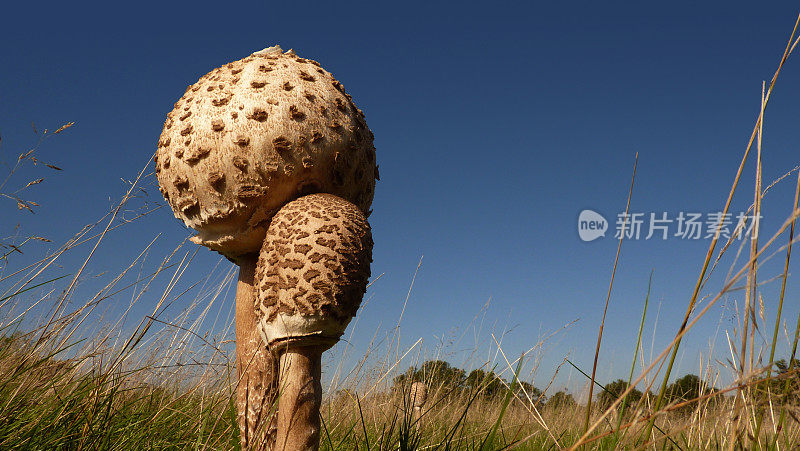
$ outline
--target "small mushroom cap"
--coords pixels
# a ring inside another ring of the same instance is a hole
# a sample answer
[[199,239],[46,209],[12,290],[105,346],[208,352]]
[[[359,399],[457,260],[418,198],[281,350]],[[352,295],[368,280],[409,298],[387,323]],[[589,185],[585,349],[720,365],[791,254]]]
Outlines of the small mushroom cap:
[[198,232],[192,240],[219,252],[232,259],[259,251],[272,215],[288,202],[306,194],[321,192],[331,193],[350,201],[367,215],[372,201],[377,173],[373,136],[366,124],[363,113],[355,105],[340,83],[314,61],[301,58],[291,51],[284,53],[276,45],[211,71],[190,87],[167,116],[158,144],[154,165],[161,192],[171,206],[177,218]]
[[370,227],[364,215],[356,205],[331,194],[315,194],[305,196],[287,204],[272,218],[256,268],[257,293],[256,308],[262,315],[259,328],[265,343],[272,347],[295,344],[328,348],[337,342],[360,305],[370,274],[372,240]]

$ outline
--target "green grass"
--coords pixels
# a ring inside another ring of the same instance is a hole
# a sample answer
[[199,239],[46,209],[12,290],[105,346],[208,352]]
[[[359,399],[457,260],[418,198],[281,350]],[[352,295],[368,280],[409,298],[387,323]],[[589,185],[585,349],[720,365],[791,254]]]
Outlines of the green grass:
[[239,438],[231,426],[230,405],[226,392],[219,390],[211,394],[157,386],[138,381],[137,370],[128,371],[116,370],[100,373],[82,369],[82,359],[59,360],[57,351],[44,356],[32,350],[31,344],[22,337],[6,337],[0,357],[0,449],[150,449],[208,447],[219,449],[231,449]]

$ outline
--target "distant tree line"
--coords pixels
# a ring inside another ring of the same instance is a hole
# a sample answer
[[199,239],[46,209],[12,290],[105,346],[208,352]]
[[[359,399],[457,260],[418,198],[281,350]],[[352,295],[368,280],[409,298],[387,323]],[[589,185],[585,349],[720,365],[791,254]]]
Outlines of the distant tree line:
[[[692,374],[687,374],[668,385],[665,393],[664,400],[668,403],[679,403],[694,400],[717,391],[715,388],[709,386],[696,375]],[[619,379],[606,385],[597,395],[597,407],[601,409],[606,409],[626,391],[628,387],[628,382],[621,379]],[[623,401],[628,406],[634,406],[641,401],[645,394],[637,388],[633,388],[628,394]],[[645,395],[649,397],[653,400],[655,396],[649,392]],[[692,405],[687,407],[695,407]]]
[[[466,395],[488,399],[501,399],[507,395],[512,382],[511,378],[504,378],[492,370],[476,369],[468,373],[462,369],[451,365],[447,362],[442,360],[426,361],[419,367],[411,367],[403,373],[395,377],[393,381],[394,390],[407,391],[412,383],[420,381],[425,382],[429,388],[429,392],[436,392],[438,396]],[[527,382],[518,380],[514,386],[515,394],[522,399],[531,401],[538,404],[559,405],[574,405],[575,401],[571,395],[561,391],[546,399],[541,390]]]
[[[800,404],[800,360],[795,359],[793,365],[789,365],[785,359],[776,360],[769,378],[766,373],[761,375],[762,380],[757,380],[748,384],[752,389],[751,393],[755,400],[763,404],[770,403],[774,405],[788,404],[795,405]],[[672,382],[665,391],[665,402],[673,404],[687,404],[682,409],[692,409],[697,405],[689,401],[709,398],[713,403],[721,398],[712,395],[720,390],[693,374],[688,374]],[[601,390],[597,397],[599,409],[609,407],[627,389],[628,385],[626,381],[619,379],[605,386],[605,390]],[[645,394],[635,388],[626,397],[625,404],[630,405],[638,403],[643,396],[656,397],[652,392]]]
[[[425,361],[420,367],[411,367],[393,379],[393,389],[400,391],[408,391],[412,382],[423,381],[429,388],[429,393],[434,393],[438,396],[468,395],[488,399],[501,399],[505,397],[511,384],[511,378],[501,376],[492,370],[478,369],[467,372],[443,360]],[[800,405],[800,360],[795,360],[791,367],[785,360],[778,360],[775,364],[771,379],[753,385],[755,397],[766,402],[767,396],[772,403],[789,402]],[[694,374],[686,374],[669,384],[665,393],[665,403],[670,404],[677,404],[711,395],[718,390]],[[526,381],[517,381],[515,387],[516,395],[520,397],[548,407],[565,407],[577,405],[574,396],[564,391],[559,391],[547,397],[536,387]],[[611,405],[628,387],[628,381],[619,379],[606,385],[597,391],[595,406],[604,409]],[[625,402],[628,407],[636,406],[646,396],[654,400],[655,396],[651,391],[646,394],[635,387],[626,397]],[[684,408],[691,409],[695,408],[695,403],[688,403]]]

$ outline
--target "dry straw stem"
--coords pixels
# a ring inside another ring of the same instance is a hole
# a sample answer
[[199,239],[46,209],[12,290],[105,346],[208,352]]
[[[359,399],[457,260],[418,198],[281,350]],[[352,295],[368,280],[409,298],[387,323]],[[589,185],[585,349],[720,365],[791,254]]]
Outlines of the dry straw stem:
[[[723,294],[728,291],[745,270],[749,270],[762,252],[769,247],[772,243],[788,226],[792,226],[798,214],[796,207],[792,215],[776,234],[762,250],[751,254],[751,261],[736,274],[726,285],[723,289],[697,316],[692,322],[688,323],[689,316],[692,311],[707,267],[715,245],[719,237],[719,228],[717,231],[707,254],[705,263],[691,300],[690,305],[681,328],[673,341],[653,362],[643,373],[603,414],[583,435],[576,446],[584,442],[593,429],[597,427],[604,417],[617,406],[620,402],[656,364],[663,359],[671,347],[673,349],[672,356],[658,397],[654,409],[658,411],[666,389],[666,385],[678,347],[683,336]],[[731,202],[733,193],[738,183],[743,167],[752,144],[760,129],[765,107],[778,75],[783,64],[796,45],[800,38],[793,41],[797,26],[800,21],[800,15],[797,21],[788,45],[778,69],[773,77],[769,90],[763,97],[762,107],[753,133],[747,147],[726,203],[724,212],[727,212]],[[649,437],[654,418],[648,423],[647,437]],[[757,187],[757,193],[761,194],[760,183]]]
[[[24,272],[28,271],[28,276],[24,277],[17,283],[8,289],[0,301],[5,301],[19,294],[25,290],[31,282],[41,275],[43,271],[53,264],[65,253],[85,243],[93,240],[108,232],[113,231],[136,221],[163,207],[163,205],[156,205],[140,212],[128,219],[122,218],[114,225],[101,232],[90,234],[98,225],[104,222],[109,215],[113,214],[116,208],[108,212],[96,222],[88,225],[78,232],[57,250],[34,262],[20,268],[7,275],[0,278],[0,283],[19,275]],[[132,197],[126,200],[128,201],[132,200]],[[4,304],[0,303],[0,309]]]
[[391,341],[390,340],[386,358],[387,364],[390,360],[391,353],[394,348],[395,352],[395,361],[399,361],[400,325],[404,316],[404,313],[411,295],[416,278],[424,257],[424,255],[421,255],[411,281],[408,292],[406,297],[399,317],[396,325],[394,329]]
[[[527,392],[524,387],[521,387],[527,401],[527,403],[520,399],[516,393],[511,392],[514,399],[520,401],[525,408],[533,415],[535,421],[546,431],[548,436],[552,439],[555,444],[560,447],[562,446],[557,438],[542,416],[531,397]],[[492,333],[492,336],[509,370],[514,371],[513,366],[515,363],[519,365],[527,353],[523,353],[520,358],[513,362],[510,362],[506,356],[500,344]],[[500,382],[509,390],[512,390],[504,380],[500,378]]]
[[[725,394],[746,389],[768,380],[788,380],[792,377],[798,374],[797,370],[787,372],[778,376],[766,379],[752,379],[745,383],[739,384],[723,389],[705,394],[698,397],[680,402],[667,406],[652,414],[639,417],[634,420],[621,425],[617,428],[595,435],[580,443],[574,447],[591,443],[612,435],[619,431],[629,429],[635,426],[659,417],[664,417],[667,413],[678,411],[685,407],[725,395]],[[687,425],[677,430],[670,431],[670,436],[679,432],[692,425]],[[656,442],[650,441],[639,446],[639,449],[644,448]]]
[[[156,275],[175,264],[168,263],[169,258],[165,259],[157,270],[146,275],[133,276],[137,280],[122,287],[119,286],[125,276],[129,276],[135,265],[142,263],[145,257],[153,248],[152,240],[119,275],[115,277],[74,311],[66,312],[65,308],[54,310],[46,326],[39,326],[27,336],[38,335],[39,339],[31,342],[31,352],[35,353],[39,349],[59,349],[59,346],[69,342],[90,314],[103,300],[111,298],[125,290],[144,282],[144,286],[136,292],[131,301],[131,306],[136,303],[145,292]],[[126,343],[121,347],[113,345],[108,349],[104,344],[113,338],[110,334],[115,333],[116,327],[105,328],[106,333],[88,341],[85,348],[77,352],[81,363],[97,357],[103,360],[99,367],[103,372],[96,380],[99,384],[114,383],[122,376],[121,383],[129,384],[134,381],[128,377],[138,372],[157,368],[136,366],[133,370],[123,369],[123,364],[127,359],[129,366],[134,346],[141,342],[151,322],[166,323],[148,315],[145,320]],[[108,232],[131,222],[147,214],[147,212],[138,215],[133,219],[114,220],[114,215],[133,198],[131,191],[137,187],[135,182],[123,199],[105,218],[111,218],[102,233],[86,238],[97,224],[87,226],[58,250],[35,263],[16,271],[3,279],[21,274],[20,282],[13,283],[8,295],[3,298],[2,304],[5,305],[20,294],[34,287],[39,275],[50,266],[54,264],[61,255],[90,239],[98,238],[88,257],[83,263],[82,270]],[[13,325],[49,295],[49,292],[24,312],[12,318],[1,329],[5,329]],[[195,387],[180,396],[191,396],[199,389]],[[162,300],[168,299],[169,287],[162,296]],[[64,296],[71,295],[66,292],[59,298],[66,304]],[[66,386],[61,396],[70,394]],[[153,315],[158,314],[160,303]],[[74,281],[70,285],[73,289],[76,285]],[[105,391],[97,394],[104,397]],[[186,269],[180,265],[178,270]],[[114,355],[114,350],[120,351]],[[125,390],[129,387],[119,387]],[[178,349],[185,349],[182,345]]]
[[[754,331],[757,326],[753,304],[757,295],[756,287],[757,260],[753,257],[757,254],[761,207],[762,150],[761,145],[762,141],[764,104],[764,89],[762,85],[760,116],[758,123],[756,168],[754,196],[754,221],[750,243],[751,264],[747,274],[747,288],[745,292],[745,320],[740,351],[740,360],[739,364],[740,378],[744,377],[745,372],[752,371],[753,363],[753,357],[752,336],[748,337],[748,332],[752,321]],[[749,361],[746,361],[746,354],[748,339],[751,344]]]
[[[753,335],[757,326],[755,315],[754,303],[757,295],[756,277],[758,264],[755,256],[758,252],[758,239],[760,220],[762,187],[761,189],[762,169],[762,139],[765,104],[764,89],[764,83],[762,83],[760,114],[757,123],[757,132],[756,147],[757,151],[754,196],[754,221],[750,243],[750,264],[747,273],[747,278],[745,294],[745,309],[743,329],[742,328],[738,372],[738,381],[744,381],[747,374],[751,373],[753,368]],[[740,435],[741,422],[746,419],[741,411],[747,408],[744,390],[740,390],[736,397],[736,401],[732,414],[731,423],[736,425],[729,430],[729,441],[732,447],[734,437]],[[748,341],[750,345],[749,361],[746,356]]]
[[[783,65],[793,51],[800,38],[795,39],[795,35],[800,24],[800,14],[799,14],[777,69],[773,76],[765,96],[755,125],[750,137],[726,201],[720,220],[727,214],[746,161],[763,119],[763,114]],[[669,379],[680,344],[682,337],[704,281],[704,277],[718,240],[721,232],[721,227],[716,227],[715,234],[710,245],[683,320],[676,337],[675,345],[672,351],[658,396],[653,408],[657,410],[661,407]],[[651,435],[653,422],[651,420],[646,432],[646,438]]]
[[54,310],[52,315],[42,330],[40,335],[39,342],[42,342],[49,328],[56,319],[62,307],[71,297],[74,287],[106,234],[110,229],[115,220],[117,215],[132,196],[136,189],[149,164],[141,169],[137,177],[119,203],[113,210],[110,218],[105,228],[98,238],[94,246],[91,250],[81,266],[74,276],[68,287],[64,291],[60,298],[59,302]]
[[[570,449],[574,449],[584,443],[594,429],[596,429],[600,424],[622,401],[645,376],[650,373],[655,366],[665,358],[669,352],[678,342],[716,303],[721,298],[723,294],[727,293],[739,279],[749,269],[750,261],[748,261],[746,265],[741,268],[707,304],[668,345],[653,361],[642,373],[600,416]],[[775,234],[754,257],[757,258],[770,247],[775,240],[800,216],[800,209],[794,211],[792,215],[788,218]],[[653,409],[657,411],[661,409]]]
[[[708,270],[704,281],[703,282],[703,287],[705,285],[713,274],[717,266],[735,239],[743,233],[746,227],[746,216],[741,228],[737,228],[728,238],[725,244],[718,253],[710,270]],[[765,198],[767,194],[772,188],[792,174],[800,170],[800,166],[796,166],[779,177],[775,179],[762,191],[761,198]],[[753,211],[755,205],[751,204],[745,212],[744,214],[747,215]],[[740,248],[737,252],[737,261],[741,251],[741,245]],[[727,277],[730,277],[732,268],[728,272]]]
[[[41,164],[51,169],[60,171],[62,169],[57,166],[40,160],[36,158],[35,154],[46,140],[59,133],[73,126],[75,122],[68,122],[59,127],[55,132],[50,133],[46,130],[39,138],[36,144],[29,150],[20,154],[17,158],[14,165],[8,172],[0,184],[0,197],[4,197],[12,200],[16,203],[18,210],[26,210],[31,213],[34,213],[34,208],[40,206],[37,202],[23,199],[19,195],[28,188],[41,183],[46,179],[38,178],[30,181],[23,186],[11,192],[4,191],[9,181],[21,168],[26,161],[30,161],[35,165]],[[0,241],[0,247],[4,246]],[[16,247],[10,245],[13,250]]]
[[591,413],[592,399],[598,360],[603,332],[606,315],[610,299],[619,258],[621,251],[621,247],[625,232],[625,228],[627,224],[630,205],[635,178],[636,170],[638,163],[638,151],[635,157],[634,166],[626,206],[625,217],[619,239],[610,281],[607,296],[599,329],[598,336],[594,358],[592,373],[590,381],[589,390],[584,427],[584,430],[588,429]]
[[[648,286],[645,298],[644,306],[639,329],[637,336],[637,340],[634,351],[634,356],[631,365],[627,382],[629,386],[633,378],[636,364],[638,357],[641,344],[641,339],[644,328],[648,308],[654,270],[651,271],[648,282]],[[619,429],[623,418],[627,402],[627,399],[622,403],[616,428]],[[636,404],[641,405],[642,400]]]
[[[789,238],[789,243],[787,247],[787,254],[785,263],[779,304],[779,308],[770,356],[770,365],[768,368],[768,376],[771,376],[772,365],[773,361],[775,344],[777,337],[777,330],[779,326],[780,314],[783,304],[786,283],[786,279],[788,275],[788,267],[793,241],[795,222],[793,221],[791,226]],[[798,318],[796,326],[792,349],[789,360],[789,374],[794,370],[797,347],[800,336],[800,314],[798,314]],[[796,184],[795,197],[793,207],[796,211],[798,208],[798,202],[800,199],[800,172],[798,172],[798,179]],[[778,424],[784,424],[786,409],[784,405],[781,405]],[[788,379],[784,388],[784,398],[788,395],[790,388],[790,382]]]

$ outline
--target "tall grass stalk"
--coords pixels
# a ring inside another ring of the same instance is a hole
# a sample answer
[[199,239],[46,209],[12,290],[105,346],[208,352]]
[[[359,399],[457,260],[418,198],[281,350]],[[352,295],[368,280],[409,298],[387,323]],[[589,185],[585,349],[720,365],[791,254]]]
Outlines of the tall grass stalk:
[[[784,64],[793,51],[798,41],[795,37],[800,20],[799,13],[783,54],[776,70],[771,80],[769,87],[762,103],[761,109],[745,150],[720,217],[720,222],[716,228],[714,236],[708,250],[698,278],[688,304],[687,309],[676,337],[659,392],[653,407],[656,411],[661,408],[669,380],[682,338],[686,330],[688,321],[694,309],[710,261],[720,236],[721,229],[719,225],[724,217],[728,212],[751,148],[760,127],[764,112],[776,82]],[[645,435],[646,440],[650,439],[655,418],[648,425]]]
[[[645,298],[643,310],[641,318],[639,330],[637,336],[637,340],[631,365],[631,367],[627,381],[629,387],[633,379],[634,372],[641,343],[642,335],[644,328],[647,312],[652,285],[652,280],[654,271],[652,269],[648,281],[648,286]],[[619,430],[624,416],[627,400],[626,398],[621,405],[616,429]]]
[[605,321],[611,295],[618,262],[621,251],[621,246],[625,236],[625,228],[628,222],[628,217],[638,161],[638,151],[635,156],[634,166],[628,195],[626,203],[625,215],[619,238],[606,299],[605,302],[601,321],[599,329],[589,387],[585,420],[584,425],[584,430],[588,429],[591,416],[592,399],[598,362]]
[[[757,326],[754,304],[758,295],[756,281],[756,277],[758,265],[758,237],[761,209],[762,150],[761,145],[762,141],[765,103],[763,84],[762,86],[760,113],[757,123],[758,127],[756,143],[756,166],[753,208],[754,208],[754,216],[752,232],[750,239],[750,261],[747,273],[745,296],[745,307],[742,321],[741,340],[738,369],[738,380],[741,385],[752,372],[753,368],[753,335]],[[737,393],[736,400],[731,420],[732,427],[730,431],[731,444],[742,439],[743,433],[742,422],[748,423],[747,419],[749,415],[746,411],[748,404],[749,390],[742,389]],[[750,352],[748,357],[748,343]],[[747,446],[745,441],[742,446]]]
[[[791,254],[791,250],[794,239],[794,235],[795,221],[793,221],[790,228],[789,238],[789,242],[787,246],[787,252],[781,286],[778,319],[780,318],[780,312],[782,308],[788,274],[788,266]],[[795,361],[797,350],[798,340],[800,340],[800,313],[798,315],[792,346],[792,350],[790,354],[788,368],[790,374],[795,368]],[[774,359],[774,353],[775,343],[777,336],[777,331],[779,324],[776,319],[776,325],[770,352],[770,364],[768,370],[768,377],[771,377],[771,372]],[[800,200],[800,171],[798,171],[793,208],[794,212],[798,210],[798,203]],[[781,403],[778,424],[783,425],[785,421],[786,410],[785,406]],[[783,395],[782,399],[787,399],[791,386],[791,380],[788,378],[784,385]],[[770,444],[774,446],[775,440]],[[774,438],[777,440],[777,433]]]
[[[629,394],[635,386],[643,380],[658,364],[664,360],[677,343],[687,332],[691,330],[694,326],[734,285],[746,272],[749,267],[749,260],[746,265],[739,269],[725,284],[720,292],[715,295],[695,317],[695,318],[688,322],[686,326],[681,333],[674,338],[629,387],[620,395],[618,399],[611,404],[608,409],[599,416],[589,428],[570,449],[573,449],[582,444],[588,439],[590,434],[594,431],[621,402],[623,398]],[[755,257],[759,258],[763,252],[770,247],[783,232],[788,229],[791,222],[797,219],[800,214],[800,210],[795,210],[779,229],[768,241],[761,249]],[[648,433],[651,433],[652,422],[657,415],[652,415],[648,424]],[[658,412],[661,409],[653,409]]]

